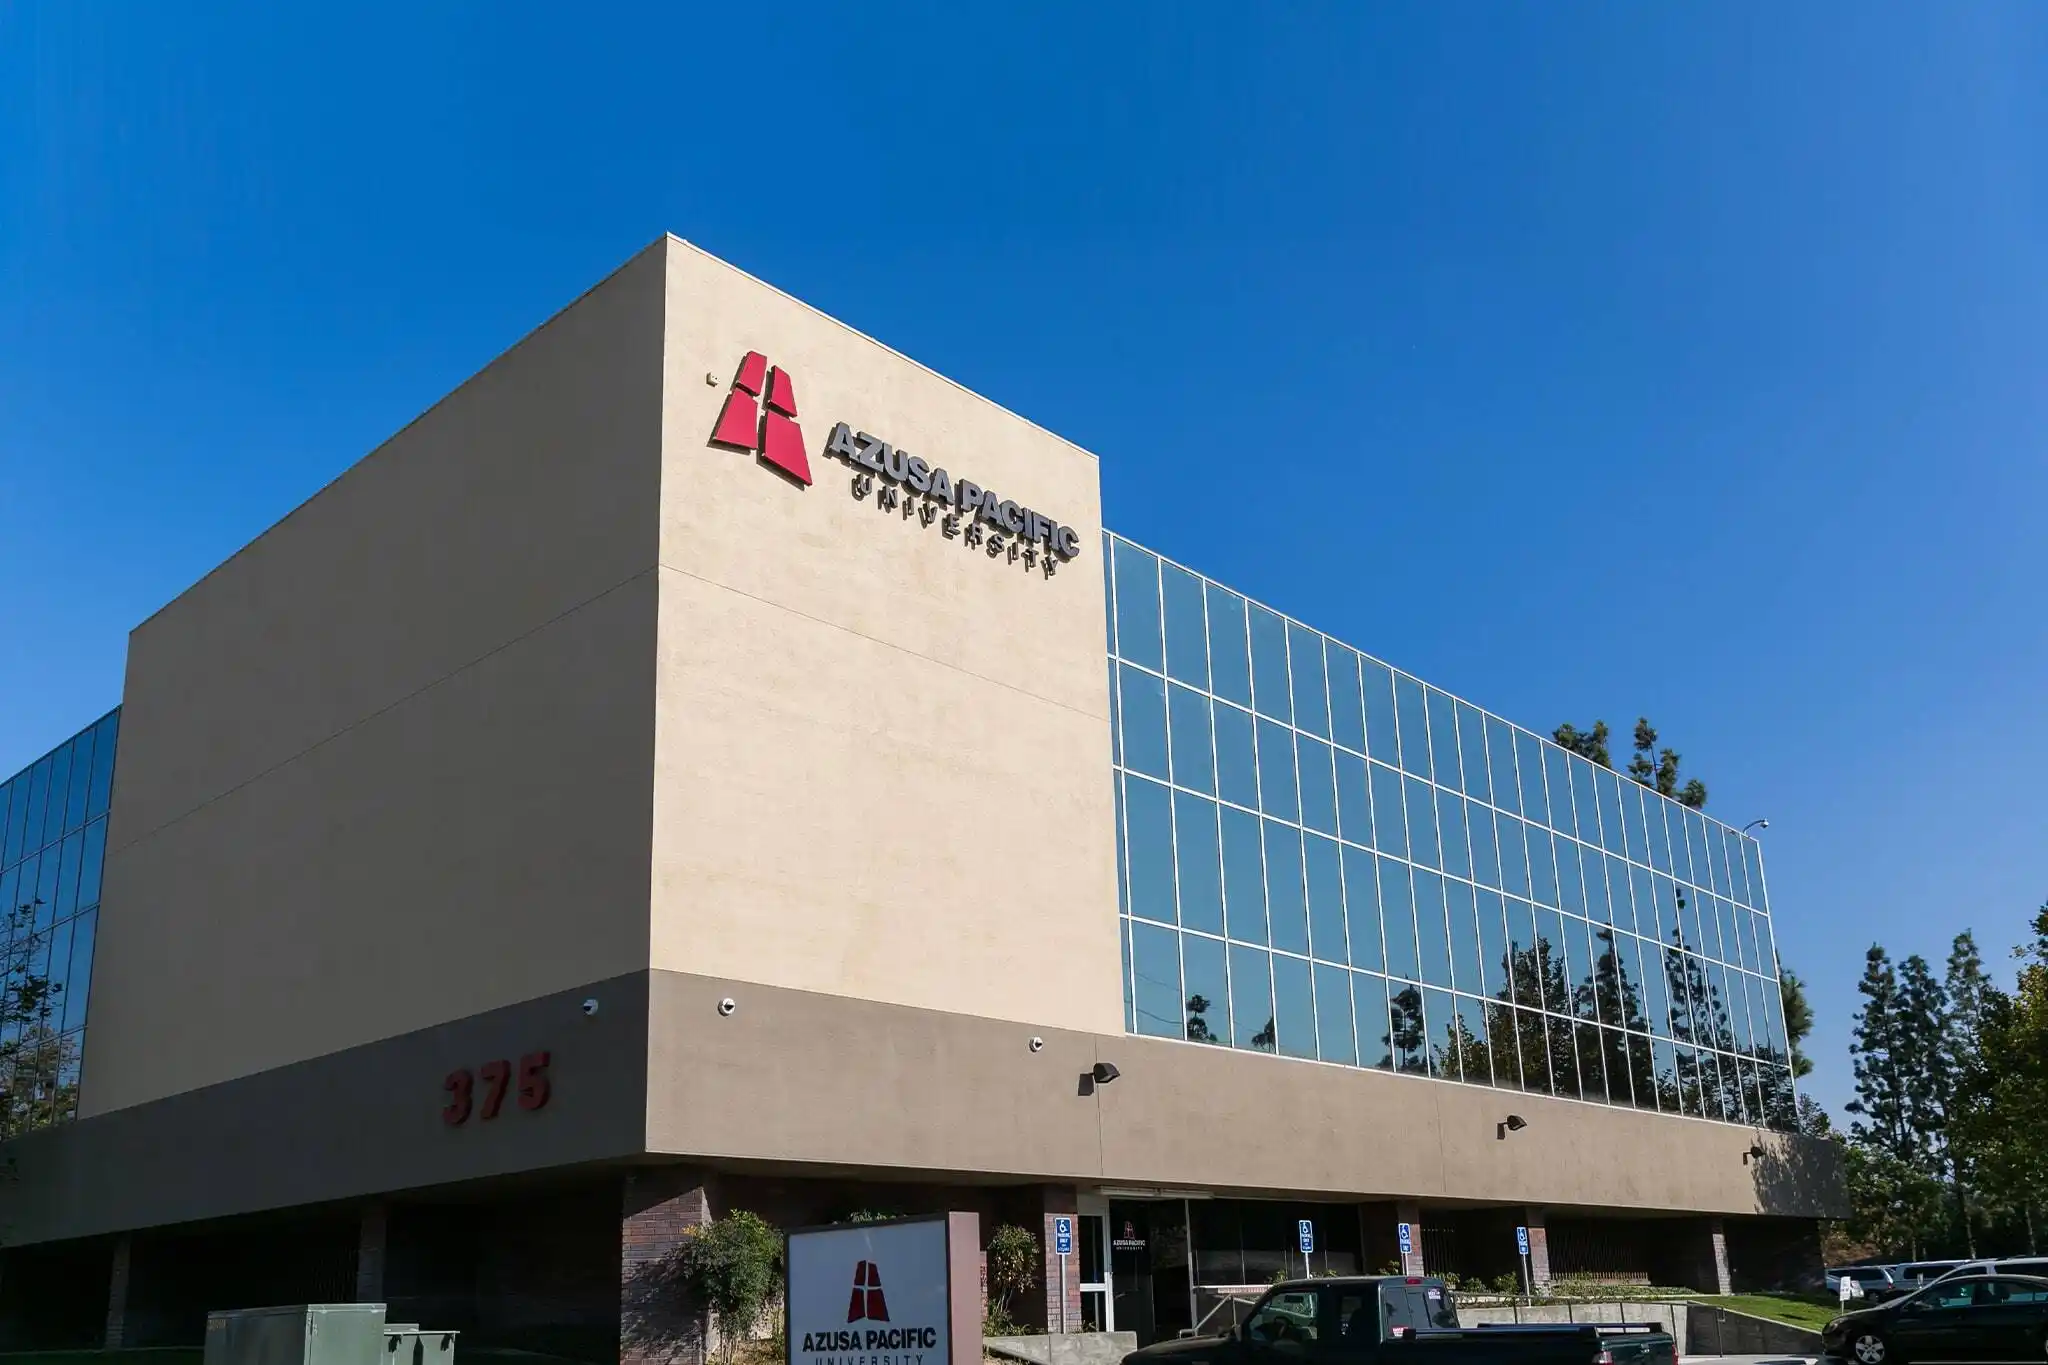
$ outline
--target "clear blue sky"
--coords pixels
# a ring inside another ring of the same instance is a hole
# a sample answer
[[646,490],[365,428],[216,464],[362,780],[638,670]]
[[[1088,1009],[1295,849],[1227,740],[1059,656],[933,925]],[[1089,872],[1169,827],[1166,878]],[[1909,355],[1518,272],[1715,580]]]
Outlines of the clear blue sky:
[[2000,958],[2048,890],[2048,559],[2048,8],[2037,6],[1232,5],[826,6],[734,6],[10,5],[0,15],[0,763],[8,772],[118,699],[126,631],[659,232],[684,236],[1101,454],[1108,519],[1119,530],[1530,726],[1651,715],[1734,824],[1762,814],[1783,955],[1813,981],[1821,1099],[1848,1097],[1846,1037],[1864,947],[1940,956],[1965,924]]

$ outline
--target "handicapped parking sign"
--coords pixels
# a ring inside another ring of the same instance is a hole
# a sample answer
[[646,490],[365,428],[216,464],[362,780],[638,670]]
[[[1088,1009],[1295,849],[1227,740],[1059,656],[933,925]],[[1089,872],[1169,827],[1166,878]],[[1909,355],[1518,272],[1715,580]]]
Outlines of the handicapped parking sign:
[[1401,1222],[1397,1224],[1398,1242],[1399,1252],[1405,1256],[1413,1252],[1411,1223]]
[[1308,1219],[1300,1219],[1297,1224],[1299,1249],[1304,1256],[1313,1254],[1315,1248],[1314,1229],[1313,1222]]
[[1068,1256],[1073,1252],[1073,1221],[1071,1216],[1056,1216],[1054,1220],[1054,1248],[1057,1255]]
[[1526,1256],[1530,1255],[1530,1244],[1527,1226],[1517,1226],[1516,1231],[1516,1238],[1519,1255]]

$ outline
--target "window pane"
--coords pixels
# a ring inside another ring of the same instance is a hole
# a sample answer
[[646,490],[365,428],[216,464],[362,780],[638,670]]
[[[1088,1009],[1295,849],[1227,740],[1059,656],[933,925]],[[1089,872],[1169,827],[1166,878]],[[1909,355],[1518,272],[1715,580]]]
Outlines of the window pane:
[[1247,648],[1245,600],[1235,594],[1208,584],[1207,594],[1212,690],[1216,694],[1249,707],[1251,700],[1250,669]]
[[111,787],[117,754],[117,735],[120,717],[118,711],[108,715],[96,727],[93,780],[87,815],[88,820],[107,813],[110,802]]
[[1222,898],[1216,808],[1213,802],[1178,791],[1174,795],[1180,924],[1186,927],[1219,934],[1223,932]]
[[1403,813],[1404,799],[1401,774],[1375,763],[1370,766],[1373,798],[1375,841],[1381,851],[1406,858],[1408,849]]
[[1747,872],[1741,853],[1741,839],[1733,830],[1720,829],[1722,841],[1722,855],[1728,866],[1732,896],[1740,905],[1753,905],[1748,887]]
[[1389,988],[1391,1050],[1398,1070],[1413,1073],[1426,1073],[1427,1038],[1421,987],[1391,981]]
[[1517,819],[1506,815],[1497,815],[1495,820],[1501,864],[1503,888],[1512,894],[1527,897],[1530,893],[1524,831],[1526,827]]
[[1179,972],[1179,936],[1169,929],[1133,922],[1132,930],[1134,985],[1137,1031],[1145,1035],[1178,1038],[1184,1035],[1181,987]]
[[1421,683],[1407,675],[1396,673],[1395,680],[1397,715],[1401,741],[1402,767],[1408,772],[1427,779],[1430,775],[1429,753],[1426,716]]
[[1499,863],[1494,824],[1495,814],[1490,808],[1467,804],[1474,879],[1482,885],[1498,888],[1500,884]]
[[1275,1007],[1279,1051],[1284,1055],[1312,1059],[1316,1056],[1317,1044],[1309,963],[1301,959],[1277,953],[1272,958],[1274,981]]
[[88,798],[92,780],[94,731],[87,731],[73,741],[73,760],[71,777],[62,828],[67,832],[81,827],[87,820]]
[[1627,856],[1633,860],[1647,864],[1647,844],[1642,810],[1643,788],[1631,779],[1621,784],[1621,807],[1627,847]]
[[1380,918],[1378,884],[1373,855],[1347,845],[1341,852],[1346,896],[1346,918],[1351,966],[1379,972],[1385,969],[1385,955]]
[[1156,671],[1163,669],[1163,655],[1159,614],[1158,561],[1151,554],[1120,540],[1114,543],[1114,563],[1118,654],[1123,659],[1144,665]]
[[1585,915],[1587,911],[1577,845],[1564,835],[1554,835],[1551,840],[1555,858],[1555,865],[1559,887],[1559,903],[1562,909]]
[[1346,840],[1369,847],[1373,845],[1371,806],[1364,760],[1340,750],[1335,754],[1335,771],[1340,834]]
[[1297,733],[1296,748],[1298,758],[1302,824],[1333,836],[1338,831],[1332,768],[1332,749],[1322,742]]
[[57,853],[59,870],[51,914],[52,921],[66,919],[78,908],[78,881],[83,840],[83,834],[75,832],[64,839]]
[[1409,777],[1405,782],[1405,800],[1410,859],[1431,868],[1440,865],[1440,855],[1436,831],[1431,787],[1419,778]]
[[1173,565],[1161,564],[1165,615],[1166,670],[1169,676],[1207,690],[1208,676],[1203,584],[1195,576]]
[[1490,717],[1487,722],[1489,761],[1494,805],[1517,814],[1520,809],[1513,744],[1513,732],[1504,722]]
[[1548,826],[1550,819],[1548,802],[1545,791],[1542,758],[1544,747],[1534,735],[1526,732],[1519,732],[1515,735],[1521,794],[1521,813],[1528,819],[1540,825]]
[[1567,1014],[1572,1013],[1570,972],[1563,919],[1554,911],[1538,908],[1535,913],[1536,952],[1534,964],[1540,981],[1542,1007],[1554,1013]]
[[1189,1041],[1227,1044],[1230,1036],[1225,948],[1222,942],[1193,935],[1183,935],[1182,945],[1185,980],[1185,1036]]
[[1516,1009],[1515,1022],[1524,1088],[1535,1093],[1564,1093],[1555,1088],[1549,1065],[1548,1050],[1548,1025],[1544,1015],[1526,1009]]
[[1435,799],[1443,866],[1446,871],[1464,877],[1471,877],[1470,853],[1464,819],[1465,801],[1450,793],[1438,789]]
[[1469,884],[1448,879],[1444,885],[1452,960],[1453,985],[1459,990],[1476,995],[1485,994],[1484,978],[1481,970],[1479,941],[1474,902],[1473,889]]
[[1574,1025],[1569,1021],[1552,1015],[1545,1018],[1549,1057],[1553,1083],[1553,1093],[1567,1098],[1580,1098],[1581,1084],[1574,1038]]
[[1292,680],[1293,713],[1296,726],[1324,738],[1329,738],[1329,716],[1322,636],[1290,622],[1287,629]]
[[1594,765],[1588,760],[1573,754],[1567,761],[1571,774],[1575,815],[1575,832],[1582,841],[1597,847],[1601,845],[1594,780]]
[[1335,963],[1348,963],[1343,892],[1338,845],[1331,840],[1308,834],[1303,841],[1309,904],[1311,956]]
[[1432,872],[1418,869],[1413,875],[1415,910],[1422,977],[1426,983],[1449,989],[1453,984],[1442,877]]
[[1259,821],[1257,817],[1225,807],[1221,813],[1225,898],[1228,933],[1231,938],[1262,945],[1269,942],[1264,895],[1264,876]]
[[1261,809],[1267,814],[1293,821],[1299,818],[1299,805],[1295,782],[1294,750],[1290,730],[1262,717],[1257,723],[1261,794]]
[[1619,859],[1609,856],[1604,859],[1608,889],[1609,910],[1612,917],[1612,922],[1625,928],[1632,927],[1634,920],[1631,895],[1628,883],[1627,865]]
[[1392,1070],[1393,1060],[1389,1030],[1387,985],[1381,977],[1361,973],[1352,973],[1352,985],[1361,1065]]
[[1308,950],[1308,935],[1301,862],[1301,835],[1296,829],[1267,820],[1264,824],[1266,892],[1273,947],[1306,954]]
[[1488,1084],[1493,1081],[1493,1065],[1485,1007],[1481,1001],[1470,997],[1461,996],[1456,998],[1458,1043],[1460,1051],[1460,1070],[1467,1083]]
[[1169,713],[1172,748],[1172,776],[1175,783],[1204,792],[1214,792],[1214,758],[1211,742],[1210,703],[1207,697],[1176,684],[1169,688]]
[[1124,762],[1126,767],[1163,779],[1167,777],[1166,722],[1163,684],[1161,679],[1124,665],[1120,670],[1120,708],[1122,717]]
[[1284,721],[1291,720],[1290,689],[1286,652],[1286,628],[1282,618],[1254,603],[1249,606],[1253,672],[1254,706],[1260,714]]
[[86,1022],[95,939],[97,910],[89,910],[77,918],[74,931],[69,975],[64,996],[64,1028],[77,1029]]
[[1576,845],[1584,885],[1585,913],[1587,918],[1604,922],[1612,922],[1612,912],[1608,894],[1603,855],[1590,846]]
[[1219,794],[1226,800],[1254,809],[1258,807],[1257,772],[1253,734],[1253,721],[1249,713],[1227,705],[1216,705],[1214,711]]
[[1359,673],[1359,660],[1356,652],[1331,640],[1327,645],[1332,732],[1334,741],[1361,753],[1365,752],[1365,734]]
[[1555,906],[1559,904],[1559,896],[1556,871],[1553,861],[1553,836],[1541,826],[1530,826],[1526,829],[1527,841],[1526,850],[1530,867],[1532,898],[1540,903]]
[[1382,923],[1385,932],[1389,975],[1414,980],[1420,977],[1419,959],[1416,945],[1413,900],[1409,869],[1405,864],[1381,857],[1378,864]]
[[1371,757],[1391,765],[1398,765],[1399,757],[1398,730],[1395,715],[1392,671],[1383,664],[1369,658],[1362,658],[1361,665],[1367,726],[1368,752]]
[[1428,1057],[1430,1074],[1447,1079],[1457,1079],[1461,1077],[1460,1062],[1459,1030],[1454,1003],[1449,993],[1431,988],[1423,992],[1427,1031],[1429,1039]]
[[1569,834],[1575,831],[1567,754],[1555,745],[1541,745],[1550,804],[1550,825],[1559,832]]
[[1119,917],[1119,937],[1122,954],[1124,1007],[1126,1032],[1136,1033],[1135,1002],[1133,996],[1133,984],[1130,942],[1130,933],[1133,921]]
[[1275,1045],[1275,1026],[1268,954],[1263,950],[1232,945],[1230,950],[1232,1038],[1235,1047],[1273,1052]]
[[1317,1045],[1319,1057],[1325,1061],[1357,1065],[1357,1050],[1353,1026],[1350,973],[1343,968],[1319,964],[1314,967]]
[[1166,924],[1175,923],[1171,819],[1168,789],[1135,776],[1126,778],[1126,827],[1130,914]]
[[1655,902],[1652,874],[1642,865],[1629,864],[1628,872],[1633,904],[1633,918],[1636,931],[1644,937],[1654,939],[1660,937]]
[[50,757],[49,789],[45,807],[42,843],[48,844],[62,837],[70,780],[74,743],[67,742],[55,750]]
[[1663,799],[1646,791],[1643,797],[1650,865],[1657,871],[1668,873],[1672,871],[1671,853],[1664,812],[1667,804]]
[[1574,1003],[1581,1018],[1598,1018],[1596,988],[1596,968],[1590,924],[1573,917],[1565,917],[1563,921],[1570,964],[1575,980]]
[[1668,835],[1674,878],[1685,881],[1694,881],[1691,857],[1686,842],[1683,808],[1668,800],[1660,800],[1665,812],[1665,826]]
[[1522,1088],[1523,1081],[1518,1054],[1518,1032],[1515,1022],[1515,1011],[1508,1005],[1490,1003],[1485,1006],[1485,1019],[1488,1040],[1492,1055],[1493,1081],[1497,1087],[1508,1089]]
[[1603,845],[1610,853],[1619,854],[1626,850],[1620,820],[1619,778],[1611,770],[1601,769],[1595,774],[1599,790]]
[[1479,989],[1482,993],[1492,994],[1503,1000],[1513,1000],[1510,986],[1508,944],[1505,927],[1504,900],[1498,893],[1482,889],[1475,892],[1476,914],[1479,936],[1479,952],[1482,980]]
[[1425,697],[1431,736],[1435,780],[1442,786],[1462,790],[1463,785],[1460,767],[1455,708],[1452,698],[1433,688],[1425,688]]
[[1491,785],[1486,758],[1485,739],[1485,720],[1480,712],[1468,704],[1459,701],[1456,708],[1465,792],[1483,801],[1491,799]]

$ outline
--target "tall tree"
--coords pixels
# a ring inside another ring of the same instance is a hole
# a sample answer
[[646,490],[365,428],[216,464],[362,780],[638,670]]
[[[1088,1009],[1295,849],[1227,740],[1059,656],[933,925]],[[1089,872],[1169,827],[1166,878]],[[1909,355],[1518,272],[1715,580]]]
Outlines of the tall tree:
[[1639,717],[1633,732],[1633,756],[1626,772],[1637,782],[1694,809],[1703,808],[1707,799],[1707,788],[1697,777],[1680,783],[1681,754],[1668,747],[1658,750],[1658,733],[1645,717]]
[[1950,962],[1957,1018],[1970,1021],[1958,1029],[1950,1139],[1978,1197],[2015,1214],[2025,1230],[2027,1250],[2039,1251],[2040,1212],[2048,1206],[2048,1145],[2040,1136],[2048,1131],[2048,905],[2043,905],[2033,920],[2034,941],[2015,951],[2021,962],[2012,996],[1976,979],[1982,962],[1973,962],[1976,945],[1959,940]]
[[1806,997],[1803,980],[1780,961],[1778,965],[1782,1009],[1789,1052],[1789,1063],[1794,1078],[1802,1078],[1812,1073],[1814,1063],[1803,1051],[1803,1044],[1812,1032],[1815,1021],[1813,1011]]
[[1968,1101],[1966,1077],[1979,1055],[1986,1018],[1998,993],[1986,970],[1972,933],[1966,929],[1955,936],[1947,964],[1943,995],[1946,1005],[1943,1034],[1939,1041],[1939,1101],[1942,1120],[1942,1151],[1967,1254],[1977,1255],[1972,1189],[1975,1182],[1973,1151],[1958,1119]]
[[1857,1118],[1850,1127],[1851,1137],[1905,1166],[1919,1165],[1910,1121],[1904,1055],[1910,1049],[1900,1043],[1898,975],[1884,947],[1874,944],[1867,950],[1865,971],[1857,986],[1864,1003],[1856,1014],[1850,1050],[1856,1097],[1844,1107]]
[[1567,750],[1587,758],[1603,767],[1613,767],[1609,745],[1610,730],[1604,720],[1596,720],[1589,730],[1581,731],[1569,723],[1560,725],[1553,733],[1553,740]]

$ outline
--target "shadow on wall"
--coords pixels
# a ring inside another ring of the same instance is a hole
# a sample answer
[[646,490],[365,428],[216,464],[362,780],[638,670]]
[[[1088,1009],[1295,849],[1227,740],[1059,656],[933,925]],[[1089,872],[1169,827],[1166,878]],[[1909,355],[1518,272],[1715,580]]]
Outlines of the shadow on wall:
[[1845,1209],[1847,1199],[1840,1147],[1830,1140],[1781,1135],[1774,1140],[1759,1139],[1752,1148],[1749,1163],[1759,1208],[1763,1213],[1805,1217],[1828,1217],[1834,1211]]
[[703,1307],[693,1302],[683,1282],[683,1257],[679,1248],[655,1259],[640,1263],[628,1275],[622,1292],[621,1357],[627,1360],[660,1361],[702,1361],[708,1353],[707,1313]]

